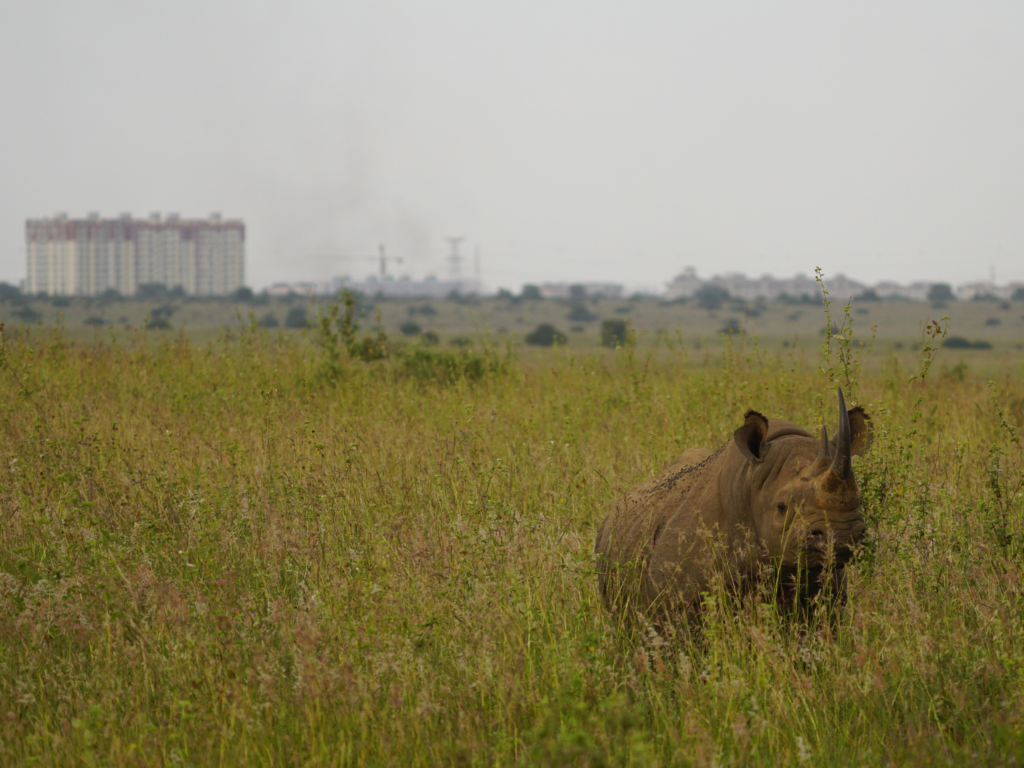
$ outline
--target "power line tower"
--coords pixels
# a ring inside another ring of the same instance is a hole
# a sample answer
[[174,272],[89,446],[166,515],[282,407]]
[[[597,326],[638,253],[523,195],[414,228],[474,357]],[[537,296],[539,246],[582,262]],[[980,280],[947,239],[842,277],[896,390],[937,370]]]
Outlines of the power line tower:
[[449,272],[450,278],[453,282],[457,282],[461,281],[461,266],[463,257],[458,252],[459,244],[465,239],[464,236],[452,237],[450,236],[446,238],[450,244],[452,249],[451,253],[447,258],[449,265]]
[[388,256],[385,252],[385,246],[382,242],[379,247],[379,258],[380,280],[383,282],[386,276],[387,261],[394,261],[400,264],[403,263],[402,258],[397,256]]

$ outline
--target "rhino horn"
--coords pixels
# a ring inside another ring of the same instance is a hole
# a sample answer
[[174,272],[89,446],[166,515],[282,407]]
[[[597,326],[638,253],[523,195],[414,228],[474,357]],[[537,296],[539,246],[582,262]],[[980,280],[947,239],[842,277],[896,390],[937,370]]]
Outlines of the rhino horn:
[[835,453],[831,465],[831,472],[839,479],[846,482],[852,475],[852,433],[849,415],[841,388],[837,388],[839,411],[839,428]]

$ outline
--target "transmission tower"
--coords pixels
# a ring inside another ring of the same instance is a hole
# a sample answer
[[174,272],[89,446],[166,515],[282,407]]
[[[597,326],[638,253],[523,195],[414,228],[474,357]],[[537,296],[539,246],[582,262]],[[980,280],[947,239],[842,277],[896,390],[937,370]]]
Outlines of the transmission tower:
[[452,249],[451,253],[448,257],[450,279],[454,282],[459,282],[461,279],[461,265],[463,257],[458,252],[459,244],[465,239],[464,236],[452,237],[450,236],[446,238],[450,244]]

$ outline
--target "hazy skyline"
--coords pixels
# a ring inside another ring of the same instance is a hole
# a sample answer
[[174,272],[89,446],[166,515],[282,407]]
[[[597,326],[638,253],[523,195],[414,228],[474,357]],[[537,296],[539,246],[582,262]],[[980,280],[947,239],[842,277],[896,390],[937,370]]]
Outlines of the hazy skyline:
[[480,246],[485,284],[493,288],[547,280],[609,280],[659,288],[688,265],[706,277],[723,272],[812,274],[815,266],[859,280],[939,281],[1024,280],[1024,5],[1017,3],[700,4],[518,3],[200,3],[189,0],[172,4],[39,2],[6,5],[0,12],[0,281],[24,278],[24,220],[66,210],[70,215],[167,212],[199,217],[216,210],[247,224],[247,282],[251,285],[374,273],[373,261],[338,261],[337,256],[373,257],[380,242],[405,259],[398,273],[445,276],[446,235],[465,235],[464,254]]

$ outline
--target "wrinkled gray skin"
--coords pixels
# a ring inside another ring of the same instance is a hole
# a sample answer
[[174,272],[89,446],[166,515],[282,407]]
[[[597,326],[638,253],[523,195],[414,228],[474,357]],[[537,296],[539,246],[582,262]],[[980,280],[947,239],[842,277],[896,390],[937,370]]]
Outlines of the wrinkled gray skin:
[[[769,565],[785,577],[777,580],[786,596],[798,588],[784,581],[798,570],[815,574],[830,560],[835,564],[832,587],[844,590],[844,565],[867,529],[860,508],[860,495],[852,468],[852,455],[865,453],[871,442],[870,418],[858,407],[847,412],[842,392],[838,391],[840,424],[836,439],[829,443],[824,426],[819,439],[790,422],[766,418],[754,411],[747,412],[744,425],[716,452],[700,447],[685,452],[659,475],[627,492],[600,526],[595,544],[600,590],[607,605],[613,609],[634,608],[649,616],[680,612],[693,616],[697,612],[701,593],[713,586],[712,579],[725,579],[734,586],[764,574]],[[810,593],[821,587],[811,584]]]

